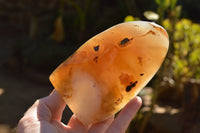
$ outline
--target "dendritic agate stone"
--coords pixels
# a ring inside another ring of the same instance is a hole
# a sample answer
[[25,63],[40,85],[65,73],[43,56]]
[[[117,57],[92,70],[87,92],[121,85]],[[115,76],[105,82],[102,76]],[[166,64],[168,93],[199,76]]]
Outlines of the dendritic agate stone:
[[169,41],[167,33],[162,27],[154,23],[142,21],[135,21],[118,24],[95,36],[82,45],[78,50],[58,67],[50,76],[50,81],[63,98],[72,111],[84,125],[89,125],[101,121],[116,113],[128,103],[130,99],[134,98],[151,79],[158,70],[164,59],[168,50]]

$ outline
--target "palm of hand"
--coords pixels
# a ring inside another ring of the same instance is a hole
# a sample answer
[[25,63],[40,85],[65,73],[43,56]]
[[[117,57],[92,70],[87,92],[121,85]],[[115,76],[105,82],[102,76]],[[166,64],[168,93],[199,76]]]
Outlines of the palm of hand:
[[119,133],[124,133],[132,119],[141,105],[141,99],[137,97],[129,102],[114,120],[114,115],[109,118],[99,123],[95,124],[90,127],[85,126],[77,119],[75,115],[72,116],[67,126],[61,122],[62,113],[66,105],[59,94],[55,91],[49,96],[38,100],[34,103],[34,104],[25,114],[23,118],[19,122],[17,131],[20,133],[28,133],[32,132],[37,133],[114,133],[112,132]]

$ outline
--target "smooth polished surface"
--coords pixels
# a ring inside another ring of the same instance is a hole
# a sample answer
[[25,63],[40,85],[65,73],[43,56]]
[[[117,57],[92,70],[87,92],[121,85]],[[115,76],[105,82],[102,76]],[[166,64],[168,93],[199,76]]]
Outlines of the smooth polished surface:
[[82,45],[75,53],[64,62],[51,74],[50,79],[51,82],[55,88],[61,95],[72,111],[84,125],[89,125],[101,121],[118,112],[122,108],[134,97],[138,94],[141,90],[151,79],[157,71],[162,63],[167,53],[168,49],[169,41],[167,33],[162,27],[154,23],[143,21],[135,21],[118,24],[95,36]]

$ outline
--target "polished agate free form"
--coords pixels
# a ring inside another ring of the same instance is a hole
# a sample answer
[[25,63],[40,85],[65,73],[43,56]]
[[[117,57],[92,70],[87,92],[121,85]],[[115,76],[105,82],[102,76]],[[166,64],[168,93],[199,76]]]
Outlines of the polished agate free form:
[[89,125],[101,121],[116,113],[128,103],[130,99],[134,98],[151,79],[160,67],[165,57],[168,50],[169,41],[167,33],[162,27],[152,22],[140,21],[135,21],[131,22],[127,22],[116,25],[108,29],[93,37],[86,42],[71,56],[58,67],[50,76],[50,81],[63,98],[72,111],[84,125]]

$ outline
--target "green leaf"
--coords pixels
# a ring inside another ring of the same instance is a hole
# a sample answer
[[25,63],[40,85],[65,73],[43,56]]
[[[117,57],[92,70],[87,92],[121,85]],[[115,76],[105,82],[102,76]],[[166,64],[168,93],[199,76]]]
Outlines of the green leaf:
[[164,4],[163,2],[165,8],[168,8],[170,6],[171,0],[164,0]]
[[174,9],[177,3],[177,0],[171,0],[170,6],[172,11]]
[[162,0],[155,0],[155,2],[159,5],[160,5]]
[[170,31],[174,30],[173,29],[172,25],[169,19],[165,19],[162,23],[163,27],[167,30]]
[[161,8],[166,9],[170,6],[171,0],[155,0],[155,1],[160,7]]
[[124,22],[128,22],[133,21],[135,20],[133,16],[129,15],[125,17]]
[[193,51],[190,55],[190,62],[196,64],[200,64],[200,55],[199,57],[200,53],[200,49],[197,49]]
[[[174,37],[174,39],[172,43],[174,48],[173,55],[173,61],[172,65],[173,65],[174,72],[173,76],[177,78],[199,78],[200,76],[200,68],[199,70],[200,62],[200,37],[200,24],[194,23],[189,19],[180,19],[175,25],[175,29],[173,39]],[[168,23],[166,20],[165,25],[169,25],[169,21]]]
[[200,67],[197,67],[196,70],[195,77],[196,79],[200,79]]
[[198,34],[200,33],[200,25],[195,23],[193,23],[191,29],[192,27],[192,32]]
[[[174,11],[175,13],[175,15],[178,19],[181,15],[182,6],[178,5],[180,6],[176,6]],[[172,8],[172,10],[173,10],[173,9]]]

